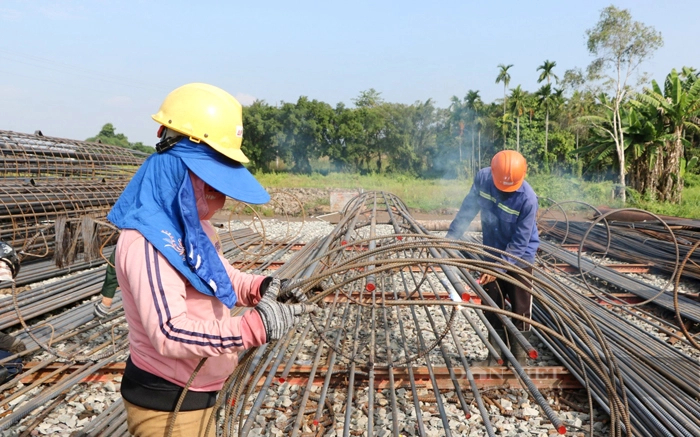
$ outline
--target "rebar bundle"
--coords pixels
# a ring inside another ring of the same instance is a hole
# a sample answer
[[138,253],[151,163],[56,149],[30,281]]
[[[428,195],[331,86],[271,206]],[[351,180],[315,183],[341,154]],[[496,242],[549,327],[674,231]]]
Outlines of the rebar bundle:
[[0,148],[3,164],[0,174],[0,239],[13,246],[21,255],[24,263],[52,257],[58,266],[70,265],[80,253],[84,253],[88,261],[96,257],[99,247],[113,243],[116,233],[107,226],[98,226],[98,222],[103,221],[130,179],[147,156],[144,153],[115,146],[56,138],[5,131],[0,131]]
[[[220,420],[207,424],[226,436],[272,433],[272,429],[290,436],[333,435],[418,434],[458,435],[455,425],[478,414],[478,433],[497,435],[491,409],[498,407],[477,383],[473,362],[477,357],[465,346],[478,340],[505,366],[496,372],[507,373],[541,411],[543,420],[561,435],[572,429],[538,389],[531,372],[516,361],[506,340],[492,347],[485,336],[496,333],[484,316],[488,311],[500,315],[511,341],[518,341],[535,359],[538,353],[517,330],[511,320],[521,317],[495,305],[474,278],[479,271],[513,282],[504,272],[515,272],[533,280],[534,311],[532,325],[541,339],[580,382],[588,394],[591,417],[588,432],[594,435],[594,403],[610,415],[610,436],[692,436],[700,434],[700,394],[692,376],[697,374],[697,361],[634,326],[619,313],[633,315],[626,306],[612,311],[586,296],[588,290],[602,285],[582,282],[581,276],[561,276],[554,265],[534,267],[532,276],[517,266],[502,264],[498,254],[475,241],[446,240],[431,235],[414,220],[401,200],[389,193],[367,192],[354,199],[344,210],[340,222],[327,237],[308,243],[273,274],[282,278],[299,278],[308,298],[323,309],[280,340],[240,354],[239,365],[226,383],[217,400]],[[281,241],[270,241],[258,232],[242,230],[221,233],[225,255],[261,272],[267,265],[288,255],[295,239],[290,233]],[[69,299],[96,288],[102,269],[39,290],[17,293],[12,310],[28,316],[54,310],[63,294]],[[116,358],[114,345],[119,345],[125,324],[120,320],[110,332],[99,333],[111,340],[91,351],[72,350],[70,385]],[[91,325],[90,307],[70,310],[65,318],[30,328],[41,344],[30,344],[33,350],[53,351],[53,343]],[[41,415],[33,415],[40,403],[58,406],[72,387],[61,382],[39,393],[36,400],[0,419],[0,432],[22,420],[25,427],[42,422]],[[126,434],[122,404],[116,401],[77,435],[119,436]],[[657,327],[687,345],[693,341],[675,332],[681,328],[659,319]],[[294,396],[281,400],[290,384],[297,386]],[[43,292],[52,296],[44,305],[34,296]],[[264,224],[254,219],[253,226],[264,235]],[[0,320],[12,324],[9,310]],[[285,422],[274,419],[284,412]],[[42,268],[31,274],[44,275]],[[27,390],[11,394],[16,398]]]
[[75,179],[130,178],[148,155],[146,153],[111,145],[43,136],[39,132],[33,135],[0,130],[0,151],[2,151],[2,166],[0,170],[0,178],[68,178]]
[[[418,434],[425,434],[427,424],[422,421],[421,397],[414,374],[421,368],[427,369],[429,380],[429,397],[435,400],[443,435],[452,435],[446,399],[437,380],[435,365],[447,369],[450,376],[449,386],[464,415],[471,416],[473,403],[477,404],[487,435],[494,435],[494,429],[474,379],[455,324],[459,320],[470,325],[487,344],[475,318],[479,319],[489,332],[493,330],[484,317],[484,311],[493,311],[503,316],[504,325],[534,358],[537,352],[517,331],[508,317],[520,317],[489,304],[489,298],[473,277],[475,270],[506,278],[500,269],[519,269],[513,266],[504,266],[482,246],[431,237],[414,221],[401,201],[391,194],[371,192],[362,195],[347,207],[339,224],[327,238],[287,264],[278,274],[303,279],[311,302],[317,302],[326,308],[321,316],[312,316],[302,332],[290,332],[287,337],[248,353],[225,386],[220,404],[224,410],[224,435],[247,435],[252,428],[273,382],[286,380],[302,344],[316,343],[316,350],[305,351],[311,370],[296,416],[283,431],[292,436],[301,435],[309,426],[323,436],[330,425],[341,435],[363,432],[373,436],[376,406],[374,401],[382,390],[374,384],[378,373],[388,373],[389,383],[386,387],[394,414],[390,423],[381,422],[399,436],[406,425],[406,417],[399,418],[396,373],[407,374],[415,410],[410,428],[415,426]],[[536,300],[567,323],[567,330],[538,324],[538,328],[559,339],[574,351],[606,386],[607,406],[614,424],[611,435],[641,435],[633,428],[623,391],[617,390],[624,382],[617,366],[605,367],[616,360],[596,322],[569,291],[550,279],[533,278],[548,294],[533,291]],[[566,428],[502,340],[492,353],[503,358],[559,433],[566,433]],[[330,397],[344,399],[345,419],[337,426],[334,412],[325,406]],[[466,296],[469,288],[488,304],[478,305],[462,301],[458,296]],[[347,374],[347,385],[331,386],[332,374]],[[467,376],[471,392],[468,400],[456,372]],[[395,231],[389,235],[378,235],[377,224],[389,223]],[[356,410],[364,411],[368,420],[364,426],[352,421]],[[320,392],[312,390],[315,376],[326,377]],[[582,346],[565,337],[570,328],[583,340]],[[479,255],[472,259],[460,258],[458,250]],[[444,301],[440,293],[448,293],[455,301]]]
[[700,251],[691,251],[693,245],[700,240],[700,231],[685,229],[674,229],[674,235],[669,235],[663,225],[650,223],[620,222],[611,222],[608,227],[598,226],[591,228],[590,222],[574,221],[565,222],[561,221],[556,222],[546,221],[542,222],[542,228],[546,230],[545,236],[549,236],[560,243],[565,236],[567,243],[580,244],[586,232],[590,229],[584,244],[586,251],[600,254],[605,253],[610,256],[627,262],[638,263],[643,262],[653,264],[655,268],[671,274],[677,269],[678,263],[676,256],[676,244],[682,259],[688,254],[691,262],[682,273],[691,278],[700,279]]
[[105,181],[79,180],[49,180],[43,179],[39,182],[27,183],[17,180],[0,180],[0,239],[11,245],[29,261],[53,256],[59,267],[64,264],[70,264],[78,253],[85,251],[90,259],[95,257],[97,248],[112,243],[116,234],[109,226],[98,226],[95,221],[103,221],[128,182],[124,179]]

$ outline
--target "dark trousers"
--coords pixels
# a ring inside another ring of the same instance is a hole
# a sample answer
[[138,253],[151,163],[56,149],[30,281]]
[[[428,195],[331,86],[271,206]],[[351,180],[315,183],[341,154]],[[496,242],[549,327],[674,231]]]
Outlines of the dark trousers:
[[[503,299],[506,298],[510,301],[511,307],[511,312],[521,315],[527,318],[531,318],[532,304],[532,296],[529,291],[532,287],[531,280],[516,273],[508,273],[514,280],[526,285],[526,288],[516,286],[504,280],[497,279],[497,280],[485,285],[483,288],[499,308],[504,309]],[[501,321],[496,313],[490,312],[486,312],[486,318],[495,329],[504,329]],[[531,325],[518,320],[513,320],[515,327],[521,331],[528,331]],[[522,269],[531,275],[532,267],[526,267]]]

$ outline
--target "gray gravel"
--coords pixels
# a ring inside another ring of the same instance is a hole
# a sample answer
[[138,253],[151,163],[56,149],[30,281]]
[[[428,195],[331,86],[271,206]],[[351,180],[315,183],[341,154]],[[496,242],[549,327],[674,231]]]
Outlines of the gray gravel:
[[[80,428],[114,402],[119,401],[119,379],[108,383],[80,384],[71,389],[67,397],[71,402],[61,404],[32,434],[68,436],[70,432]],[[554,430],[539,407],[522,389],[507,389],[491,396],[501,407],[486,405],[498,435],[511,436],[550,436]],[[304,387],[274,383],[268,392],[262,410],[257,414],[251,436],[266,435],[283,436],[288,434],[289,419],[296,417]],[[400,388],[396,391],[397,411],[392,411],[388,389],[375,391],[374,434],[383,437],[389,435],[394,416],[398,421],[401,435],[418,435],[415,426],[416,413],[410,389]],[[405,345],[411,353],[419,352],[417,334],[410,309],[402,308],[388,312],[388,328],[390,332],[390,347],[394,360],[405,358]],[[324,237],[335,227],[331,224],[317,219],[307,219],[306,223],[265,220],[265,231],[268,238],[275,241],[288,240],[298,233],[299,241],[305,243]],[[467,420],[452,390],[438,394],[444,402],[449,427],[455,436],[485,436],[481,415],[473,402],[469,407],[472,416]],[[455,321],[453,326],[465,354],[470,362],[486,359],[487,350],[461,314]],[[420,413],[429,436],[444,436],[443,424],[433,402],[419,402]],[[329,390],[334,409],[332,416],[335,425],[323,435],[342,435],[344,419],[345,389]],[[357,388],[355,395],[354,409],[351,417],[352,429],[362,428],[369,422],[366,409],[356,407],[367,402],[369,394],[366,388]],[[311,330],[294,362],[301,365],[310,364],[321,341],[315,329]],[[557,414],[573,431],[588,424],[589,414],[561,409]],[[550,352],[535,344],[541,353],[537,361],[530,360],[529,365],[542,366],[559,365]],[[434,348],[426,356],[415,361],[414,365],[425,365],[425,359],[436,365],[445,365],[440,348]],[[446,354],[456,367],[460,366],[456,348],[449,333],[443,344]],[[430,274],[420,290],[427,295],[432,293],[431,284],[437,291],[442,288],[439,276]],[[438,307],[429,307],[427,311],[439,327],[444,327],[447,321]],[[606,434],[605,415],[596,409],[595,428],[598,433]],[[376,362],[386,361],[386,345],[383,339],[377,341]],[[359,362],[365,364],[370,357],[366,344],[354,358]],[[424,308],[416,308],[420,326],[428,326],[428,317]],[[429,329],[420,329],[426,343],[432,343],[434,336]],[[250,223],[236,221],[225,224],[227,229],[238,229]],[[377,230],[380,235],[393,234],[393,227],[381,225]],[[336,367],[347,368],[351,362],[346,358],[339,356]],[[436,393],[420,387],[417,395],[429,397]],[[396,328],[400,319],[404,324],[405,341]],[[368,238],[368,229],[358,231],[355,239]],[[335,338],[333,328],[337,328],[337,322],[325,333],[328,338]],[[25,428],[19,426],[8,435],[16,435]],[[41,352],[35,355],[35,360],[49,355]],[[379,329],[385,329],[379,317],[376,322]],[[321,387],[313,387],[312,392],[318,396]],[[343,334],[345,338],[351,339],[352,330]],[[303,432],[315,432],[312,428],[306,425]],[[485,327],[478,321],[478,329],[485,333]],[[479,319],[472,310],[468,310],[474,320]],[[55,345],[58,349],[67,347],[67,343]],[[294,350],[296,338],[287,350]],[[465,396],[469,401],[472,393],[465,391]],[[646,325],[638,319],[631,319],[635,323]],[[643,327],[651,332],[656,331],[647,325]],[[554,405],[554,397],[548,396],[549,402]],[[303,322],[297,329],[301,331],[305,327]],[[94,343],[108,340],[100,337]],[[317,405],[310,401],[306,408]],[[88,332],[78,340],[87,339]],[[19,399],[18,406],[27,399]],[[684,345],[676,345],[685,350]]]

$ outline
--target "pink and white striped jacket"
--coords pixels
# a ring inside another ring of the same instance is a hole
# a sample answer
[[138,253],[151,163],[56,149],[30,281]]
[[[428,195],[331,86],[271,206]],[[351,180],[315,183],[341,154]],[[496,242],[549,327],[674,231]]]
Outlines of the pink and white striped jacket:
[[[244,349],[265,344],[266,336],[260,317],[256,311],[248,311],[242,316],[232,317],[227,307],[214,297],[205,295],[195,290],[137,230],[123,230],[118,241],[115,260],[117,278],[122,291],[123,304],[129,328],[129,335],[131,359],[137,367],[180,386],[185,385],[202,357],[209,357],[189,388],[193,391],[218,391],[237,364],[237,353]],[[260,301],[259,288],[265,276],[247,274],[234,269],[224,257],[219,255],[227,270],[237,296],[237,306],[254,306]],[[215,230],[208,220],[201,220],[202,226],[211,239],[215,241]]]

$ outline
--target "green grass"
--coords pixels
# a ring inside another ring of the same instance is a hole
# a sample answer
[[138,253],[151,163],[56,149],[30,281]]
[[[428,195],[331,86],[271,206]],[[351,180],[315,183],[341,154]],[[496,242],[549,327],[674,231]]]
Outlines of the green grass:
[[[400,175],[396,176],[347,174],[341,173],[302,175],[283,173],[256,174],[263,186],[270,188],[318,188],[359,189],[390,192],[403,200],[409,208],[415,211],[427,212],[452,213],[454,209],[459,208],[471,185],[471,180],[462,179],[444,180],[424,180]],[[587,182],[572,178],[550,175],[533,175],[527,179],[540,198],[540,202],[543,206],[549,204],[547,198],[555,201],[578,200],[597,206],[622,207],[621,202],[612,200],[611,195],[613,182]],[[693,218],[700,218],[700,176],[691,175],[687,180],[682,203],[678,205],[644,201],[629,201],[627,207],[640,208],[659,214]]]
[[[403,200],[410,209],[425,212],[442,212],[459,208],[471,185],[471,180],[462,179],[442,180],[425,180],[404,176],[362,175],[354,174],[334,173],[326,176],[318,174],[306,176],[283,173],[258,174],[256,176],[263,186],[270,188],[324,188],[359,189],[390,192]],[[542,199],[550,198],[557,201],[573,199],[585,200],[596,205],[610,200],[611,183],[590,184],[564,178],[549,176],[536,176],[527,179]]]
[[700,175],[688,174],[684,178],[685,187],[682,193],[682,199],[680,204],[674,204],[657,202],[653,202],[642,200],[636,203],[635,207],[647,210],[656,214],[683,217],[695,219],[700,219]]
[[399,175],[391,177],[380,175],[372,175],[364,176],[356,174],[333,173],[326,176],[318,174],[307,176],[278,173],[255,175],[264,187],[275,188],[322,188],[359,189],[390,192],[403,200],[409,208],[422,211],[440,211],[446,208],[458,208],[469,189],[470,182],[463,180],[423,180]]

